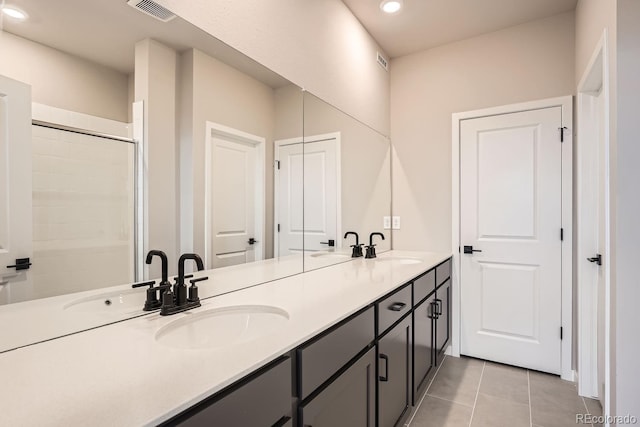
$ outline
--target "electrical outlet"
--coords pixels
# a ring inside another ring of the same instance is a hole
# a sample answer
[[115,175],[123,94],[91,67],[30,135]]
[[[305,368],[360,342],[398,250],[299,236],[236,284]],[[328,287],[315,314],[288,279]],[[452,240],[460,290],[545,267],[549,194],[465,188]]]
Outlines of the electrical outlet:
[[397,230],[401,229],[400,228],[401,221],[400,220],[400,216],[393,216],[392,219],[392,229]]
[[391,229],[391,217],[389,216],[384,216],[383,219],[383,229],[387,230],[390,229]]

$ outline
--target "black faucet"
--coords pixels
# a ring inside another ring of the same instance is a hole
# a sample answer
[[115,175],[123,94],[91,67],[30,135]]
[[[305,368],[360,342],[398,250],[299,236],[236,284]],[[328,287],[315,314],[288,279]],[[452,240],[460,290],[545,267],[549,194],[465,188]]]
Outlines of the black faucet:
[[[162,279],[158,287],[154,287],[156,281],[151,281],[133,284],[132,287],[135,288],[145,286],[149,286],[146,292],[146,298],[143,310],[146,311],[152,311],[160,308],[162,304],[161,301],[166,290],[170,288],[170,284],[168,281],[168,263],[166,254],[164,252],[157,250],[152,250],[148,252],[146,259],[146,264],[151,264],[153,256],[157,256],[161,258],[162,264]],[[160,291],[160,296],[158,299],[157,292]]]
[[369,244],[366,248],[366,253],[365,258],[367,259],[376,258],[375,244],[373,244],[373,236],[377,235],[381,237],[383,241],[385,238],[383,234],[379,232],[374,232],[370,234],[370,239]]
[[346,232],[344,236],[345,240],[349,235],[354,235],[356,240],[356,241],[355,245],[351,245],[352,249],[352,258],[362,257],[363,256],[362,251],[362,246],[364,245],[359,243],[359,237],[357,233],[352,231],[351,231]]
[[200,306],[200,301],[198,295],[198,291],[196,283],[207,278],[200,278],[191,280],[191,287],[187,288],[185,281],[184,265],[187,260],[191,260],[195,261],[198,271],[204,270],[204,265],[200,256],[196,254],[191,253],[181,255],[178,264],[178,275],[175,282],[172,293],[170,289],[164,293],[160,315],[170,315]]

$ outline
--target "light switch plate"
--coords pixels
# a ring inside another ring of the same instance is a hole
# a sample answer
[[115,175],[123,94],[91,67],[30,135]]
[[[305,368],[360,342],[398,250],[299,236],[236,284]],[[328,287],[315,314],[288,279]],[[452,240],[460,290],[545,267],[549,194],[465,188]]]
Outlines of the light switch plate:
[[391,229],[391,217],[389,216],[384,216],[383,219],[383,229],[387,230],[390,229]]
[[397,230],[401,229],[400,228],[401,221],[400,220],[400,216],[393,216],[392,219],[392,229]]

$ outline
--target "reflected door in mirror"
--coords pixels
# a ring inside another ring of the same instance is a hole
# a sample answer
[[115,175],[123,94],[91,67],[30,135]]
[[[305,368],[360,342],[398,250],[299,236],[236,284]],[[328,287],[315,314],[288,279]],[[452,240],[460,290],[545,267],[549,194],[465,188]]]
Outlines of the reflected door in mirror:
[[276,221],[274,244],[274,256],[281,257],[296,253],[303,253],[303,236],[304,232],[303,213],[303,148],[301,142],[286,142],[276,141],[275,156],[276,160],[275,183],[275,223]]
[[[31,299],[32,287],[31,270],[19,270],[10,266],[15,265],[18,258],[30,258],[32,254],[32,236],[31,159],[31,91],[28,85],[0,75],[0,149],[2,166],[0,166],[0,305]],[[8,153],[11,161],[5,157]]]

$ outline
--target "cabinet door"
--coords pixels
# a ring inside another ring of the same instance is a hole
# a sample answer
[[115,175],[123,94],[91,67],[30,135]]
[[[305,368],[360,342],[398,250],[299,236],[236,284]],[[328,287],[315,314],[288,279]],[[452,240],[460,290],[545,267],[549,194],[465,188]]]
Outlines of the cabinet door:
[[435,364],[433,339],[434,331],[435,293],[414,309],[414,337],[413,347],[414,351],[413,356],[414,371],[413,386],[413,404],[417,405],[417,400],[427,384],[432,370]]
[[199,427],[218,425],[228,427],[245,427],[284,426],[290,421],[292,392],[291,387],[291,358],[286,359],[256,374],[237,386],[233,387],[229,390],[204,401],[187,410],[183,413],[162,424],[166,426]]
[[384,337],[379,340],[378,347],[378,421],[380,427],[392,427],[398,425],[409,408],[411,404],[412,386],[411,364],[412,356],[412,321],[411,316],[407,316],[404,320],[388,332]]
[[299,425],[317,427],[375,427],[375,348],[372,348],[336,379],[332,382],[310,401],[299,407]]
[[449,278],[441,287],[436,290],[436,303],[437,309],[436,332],[436,350],[439,357],[444,350],[449,341],[450,335],[450,316],[451,300],[450,296],[451,292],[451,281]]

